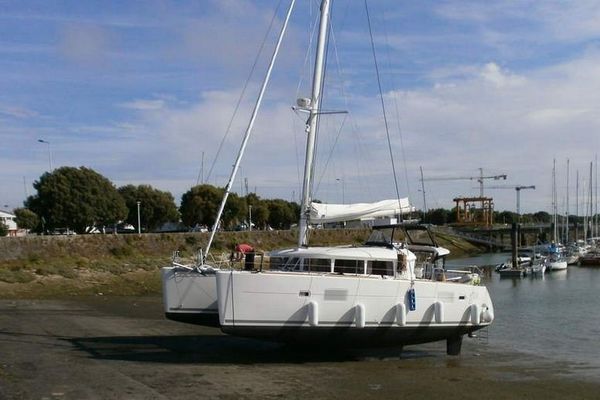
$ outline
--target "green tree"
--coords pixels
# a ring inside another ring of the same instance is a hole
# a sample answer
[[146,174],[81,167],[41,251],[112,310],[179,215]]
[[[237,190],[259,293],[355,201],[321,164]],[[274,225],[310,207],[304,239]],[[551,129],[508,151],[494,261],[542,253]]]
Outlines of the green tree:
[[222,197],[222,190],[211,185],[203,184],[203,185],[194,186],[190,190],[183,194],[181,204],[179,210],[184,224],[190,227],[192,227],[198,224],[203,225],[212,226]]
[[248,216],[248,208],[245,200],[243,197],[239,197],[236,193],[230,193],[226,204],[223,213],[222,219],[225,227],[230,229],[240,224],[240,222],[247,220]]
[[117,189],[123,198],[128,209],[128,213],[127,222],[137,227],[137,202],[140,201],[140,216],[141,224],[145,231],[152,231],[157,229],[166,222],[178,221],[179,214],[172,195],[168,192],[162,191],[154,188],[149,185],[141,185],[137,186],[131,185],[127,185]]
[[299,213],[296,213],[295,203],[291,203],[281,199],[266,200],[269,213],[269,223],[273,228],[280,229],[288,229],[292,223],[295,223],[299,217]]
[[267,206],[261,202],[260,204],[253,206],[252,211],[252,221],[257,227],[261,229],[265,229],[268,224],[269,220],[269,210]]
[[552,220],[552,216],[548,213],[544,211],[539,211],[535,213],[532,215],[534,221],[542,223],[550,223]]
[[496,224],[497,223],[502,223],[509,224],[515,222],[517,222],[518,219],[517,214],[510,211],[503,211],[499,213],[495,219]]
[[423,219],[423,222],[432,224],[437,225],[444,225],[448,223],[450,219],[451,211],[441,208],[433,209],[428,210]]
[[265,229],[269,222],[269,209],[265,201],[258,196],[254,193],[249,193],[245,198],[246,203],[247,207],[252,206],[252,222],[256,227],[261,229]]
[[50,172],[45,173],[34,184],[37,194],[28,198],[24,205],[43,219],[46,229],[54,229],[60,227],[68,227],[79,233],[84,233],[87,226],[103,224],[109,225],[125,219],[127,215],[127,208],[124,201],[114,186],[108,179],[91,169],[84,167],[62,167]]
[[8,228],[4,223],[0,222],[0,237],[6,236],[8,233]]
[[25,208],[18,208],[14,210],[16,222],[18,227],[24,229],[33,230],[37,228],[40,222],[38,215],[29,209]]

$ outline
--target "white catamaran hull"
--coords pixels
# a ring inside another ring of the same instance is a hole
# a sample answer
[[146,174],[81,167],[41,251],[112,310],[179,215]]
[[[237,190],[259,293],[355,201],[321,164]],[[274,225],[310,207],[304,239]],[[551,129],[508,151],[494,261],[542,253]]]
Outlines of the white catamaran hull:
[[492,302],[485,287],[454,283],[418,280],[413,283],[416,296],[416,310],[409,311],[409,291],[411,284],[410,280],[388,279],[372,276],[343,276],[331,274],[316,274],[276,272],[217,271],[217,293],[221,328],[225,333],[294,343],[324,341],[353,346],[377,346],[415,344],[447,339],[460,341],[461,336],[489,325],[494,317]]
[[163,267],[161,271],[163,295],[163,304],[166,317],[173,320],[192,323],[201,325],[218,326],[219,322],[216,287],[216,280],[214,272],[209,274],[204,274],[195,270],[188,270],[177,267]]

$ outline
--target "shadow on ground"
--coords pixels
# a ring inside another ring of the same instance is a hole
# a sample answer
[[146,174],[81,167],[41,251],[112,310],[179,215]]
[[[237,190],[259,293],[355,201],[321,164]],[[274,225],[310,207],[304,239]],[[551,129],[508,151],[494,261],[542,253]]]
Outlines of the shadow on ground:
[[432,353],[424,351],[402,351],[400,347],[381,349],[338,349],[327,347],[292,347],[288,345],[220,335],[206,335],[200,336],[187,335],[183,336],[127,336],[68,338],[62,339],[69,341],[79,350],[86,352],[93,358],[107,360],[119,360],[140,362],[179,363],[234,364],[304,363],[313,362],[334,362],[355,361],[367,359],[408,359],[433,357]]

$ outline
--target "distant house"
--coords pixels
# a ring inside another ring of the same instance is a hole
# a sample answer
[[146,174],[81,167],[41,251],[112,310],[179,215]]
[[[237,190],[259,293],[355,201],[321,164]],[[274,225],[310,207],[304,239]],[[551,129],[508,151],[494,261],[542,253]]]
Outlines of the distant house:
[[0,223],[3,223],[8,229],[8,236],[21,236],[18,227],[16,223],[16,217],[15,215],[5,211],[0,211]]

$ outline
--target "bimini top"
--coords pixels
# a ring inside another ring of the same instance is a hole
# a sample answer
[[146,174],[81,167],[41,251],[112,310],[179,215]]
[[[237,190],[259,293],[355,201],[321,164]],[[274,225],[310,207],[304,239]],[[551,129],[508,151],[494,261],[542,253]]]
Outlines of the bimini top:
[[398,250],[392,248],[369,246],[338,246],[334,247],[312,247],[288,249],[277,250],[270,253],[270,257],[278,257],[317,258],[338,259],[359,260],[390,261],[397,260],[399,251],[411,258],[415,257],[412,253],[404,249]]

